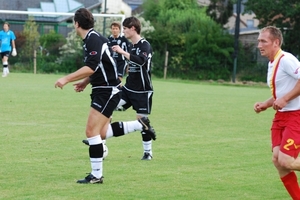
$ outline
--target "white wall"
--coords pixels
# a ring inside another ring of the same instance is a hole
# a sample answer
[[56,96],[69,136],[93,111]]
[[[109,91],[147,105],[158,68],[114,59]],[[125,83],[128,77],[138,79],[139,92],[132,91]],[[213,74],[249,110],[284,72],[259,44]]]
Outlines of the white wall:
[[[248,20],[253,20],[253,27],[257,27],[259,23],[259,20],[257,19],[255,19],[255,15],[253,14],[240,14],[240,29],[247,28],[247,19]],[[236,15],[235,13],[234,15],[230,17],[228,22],[224,27],[231,29],[233,29],[235,27]],[[248,27],[248,28],[252,28],[250,27]]]
[[[116,14],[123,14],[127,17],[131,16],[131,10],[130,6],[127,5],[129,4],[124,3],[123,0],[106,0],[107,4],[107,12],[105,13]],[[103,4],[103,11],[101,12],[104,12],[105,2],[105,0],[102,0]]]

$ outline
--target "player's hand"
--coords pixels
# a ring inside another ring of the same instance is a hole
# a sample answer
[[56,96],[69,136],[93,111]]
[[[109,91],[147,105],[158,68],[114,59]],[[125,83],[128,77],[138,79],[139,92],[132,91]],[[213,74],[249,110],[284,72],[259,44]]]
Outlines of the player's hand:
[[65,77],[58,79],[55,84],[55,88],[59,87],[59,88],[63,89],[63,86],[67,84],[68,82]]
[[276,99],[273,103],[273,106],[272,106],[274,110],[280,110],[287,105],[288,102],[283,99],[284,98],[278,98],[280,99]]
[[79,82],[74,84],[73,83],[74,89],[76,92],[80,92],[84,91],[84,90],[86,86],[87,85],[83,82]]
[[16,56],[17,54],[16,48],[13,48],[12,52],[12,56]]
[[254,111],[257,113],[261,113],[259,112],[264,111],[268,108],[263,104],[265,103],[259,102],[258,102],[254,104]]
[[114,45],[113,47],[112,45],[112,50],[117,53],[121,53],[122,50],[123,52],[123,49],[118,45]]

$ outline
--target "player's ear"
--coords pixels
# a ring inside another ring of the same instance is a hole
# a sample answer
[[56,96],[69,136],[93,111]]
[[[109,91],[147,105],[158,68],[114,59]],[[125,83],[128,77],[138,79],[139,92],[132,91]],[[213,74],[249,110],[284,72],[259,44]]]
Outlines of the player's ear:
[[136,29],[135,25],[134,27],[133,25],[130,29],[136,32],[137,32]]
[[78,22],[76,21],[74,21],[74,25],[77,29],[78,28],[80,27]]

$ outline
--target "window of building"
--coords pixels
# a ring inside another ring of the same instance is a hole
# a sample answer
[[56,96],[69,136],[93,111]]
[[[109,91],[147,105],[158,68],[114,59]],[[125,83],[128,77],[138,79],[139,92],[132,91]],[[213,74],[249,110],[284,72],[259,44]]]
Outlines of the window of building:
[[247,27],[249,28],[253,28],[254,26],[254,20],[252,19],[253,20],[249,19],[247,21]]

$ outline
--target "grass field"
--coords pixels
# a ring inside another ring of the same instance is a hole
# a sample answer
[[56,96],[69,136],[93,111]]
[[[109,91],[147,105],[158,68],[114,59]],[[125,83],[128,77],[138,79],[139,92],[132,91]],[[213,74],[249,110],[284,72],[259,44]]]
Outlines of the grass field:
[[[252,109],[254,102],[269,98],[270,92],[267,87],[243,87],[183,81],[154,79],[153,83],[155,91],[152,114],[149,118],[157,133],[157,140],[153,142],[154,159],[150,161],[141,161],[142,151],[141,137],[139,131],[125,136],[107,140],[109,154],[104,163],[104,185],[76,185],[76,180],[84,177],[90,170],[87,146],[80,143],[85,137],[84,131],[90,102],[90,88],[82,93],[75,93],[70,83],[63,90],[54,88],[54,84],[60,75],[40,75],[11,73],[8,77],[0,79],[0,152],[0,199],[29,200],[70,200],[89,199],[122,200],[174,200],[179,199],[194,200],[279,200],[290,199],[281,182],[271,161],[271,154],[269,130],[274,111],[270,110],[256,115]],[[131,109],[125,112],[114,112],[113,121],[126,121],[135,119],[135,113]]]

